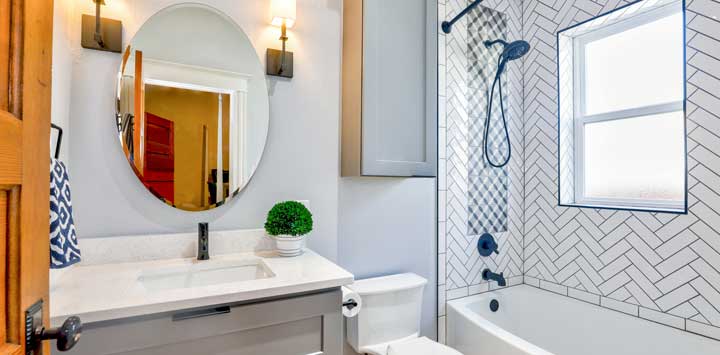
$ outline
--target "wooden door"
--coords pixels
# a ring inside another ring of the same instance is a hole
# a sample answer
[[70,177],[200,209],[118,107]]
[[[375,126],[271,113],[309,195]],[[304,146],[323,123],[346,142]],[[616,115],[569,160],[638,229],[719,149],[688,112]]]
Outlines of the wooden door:
[[[25,310],[42,300],[42,323],[47,325],[49,317],[48,297],[49,275],[49,174],[50,152],[49,146],[50,124],[52,24],[53,0],[0,0],[0,251],[5,261],[0,266],[0,354],[26,354],[25,337]],[[48,343],[36,349],[34,354],[49,354]]]
[[144,173],[141,178],[144,184],[150,191],[173,204],[174,201],[174,122],[150,113],[145,113],[145,140],[144,144],[145,150],[144,163],[145,161]]

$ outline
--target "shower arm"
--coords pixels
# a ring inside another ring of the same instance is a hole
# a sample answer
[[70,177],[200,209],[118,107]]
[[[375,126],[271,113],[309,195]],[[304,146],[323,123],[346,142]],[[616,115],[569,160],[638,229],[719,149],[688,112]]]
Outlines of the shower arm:
[[452,31],[452,26],[461,18],[480,4],[483,0],[476,0],[469,5],[451,20],[442,22],[441,27],[444,33],[448,34]]
[[488,48],[494,45],[499,43],[503,45],[503,46],[507,46],[508,44],[507,42],[501,39],[496,39],[498,40],[488,41],[484,41],[484,44],[486,48]]

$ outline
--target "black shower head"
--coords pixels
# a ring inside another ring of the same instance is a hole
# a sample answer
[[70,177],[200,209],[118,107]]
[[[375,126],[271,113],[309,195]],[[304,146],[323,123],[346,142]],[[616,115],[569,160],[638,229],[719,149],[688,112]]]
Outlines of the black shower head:
[[504,48],[501,56],[504,61],[508,61],[518,59],[525,55],[529,51],[530,47],[529,43],[523,40],[519,40],[509,43],[508,43],[503,40],[496,40],[492,41],[484,41],[486,48],[498,43],[502,44]]
[[529,43],[523,40],[519,40],[509,43],[511,44],[506,45],[503,52],[503,56],[509,60],[513,60],[518,59],[525,55],[529,51],[530,47]]

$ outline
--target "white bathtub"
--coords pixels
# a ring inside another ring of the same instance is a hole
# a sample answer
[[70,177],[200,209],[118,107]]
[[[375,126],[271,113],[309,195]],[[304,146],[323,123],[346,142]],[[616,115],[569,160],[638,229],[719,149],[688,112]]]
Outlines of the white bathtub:
[[[447,315],[447,344],[466,355],[720,355],[720,342],[662,325],[525,285],[521,285],[494,292],[472,296],[448,302]],[[497,312],[492,312],[489,306],[491,299],[498,299],[500,307]]]

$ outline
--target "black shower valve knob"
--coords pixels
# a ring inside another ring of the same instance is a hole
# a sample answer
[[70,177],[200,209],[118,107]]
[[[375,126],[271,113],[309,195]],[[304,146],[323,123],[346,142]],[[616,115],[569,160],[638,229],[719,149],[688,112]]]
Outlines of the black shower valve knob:
[[492,253],[499,254],[498,245],[492,235],[488,233],[483,233],[479,239],[477,247],[478,251],[481,256],[490,256]]

